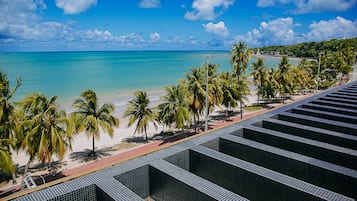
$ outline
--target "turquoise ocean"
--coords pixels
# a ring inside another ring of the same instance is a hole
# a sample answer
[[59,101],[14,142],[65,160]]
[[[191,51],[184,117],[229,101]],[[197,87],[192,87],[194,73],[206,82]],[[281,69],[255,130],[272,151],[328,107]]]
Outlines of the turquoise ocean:
[[[16,83],[16,79],[19,75],[22,80],[22,84],[13,100],[19,100],[29,94],[39,92],[49,96],[59,95],[58,101],[67,107],[78,97],[80,93],[87,89],[93,89],[97,94],[101,102],[108,101],[113,102],[116,106],[125,105],[132,97],[132,93],[137,90],[147,90],[152,100],[157,100],[164,92],[164,87],[175,84],[179,78],[184,78],[185,72],[189,72],[191,67],[198,67],[205,63],[208,58],[209,63],[220,64],[220,71],[228,71],[230,67],[229,62],[229,51],[118,51],[114,52],[38,52],[0,53],[0,70],[7,73],[9,79],[13,88]],[[269,66],[274,67],[279,60],[275,59],[269,59],[265,61]],[[250,62],[254,62],[253,58]]]

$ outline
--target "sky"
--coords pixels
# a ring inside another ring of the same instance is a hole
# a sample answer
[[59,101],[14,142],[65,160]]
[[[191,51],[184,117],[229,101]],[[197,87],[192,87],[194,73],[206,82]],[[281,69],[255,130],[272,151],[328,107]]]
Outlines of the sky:
[[286,45],[304,42],[357,37],[357,0],[0,0],[0,51],[100,51],[123,50],[229,50],[233,44],[243,40],[249,47],[258,47],[272,45]]

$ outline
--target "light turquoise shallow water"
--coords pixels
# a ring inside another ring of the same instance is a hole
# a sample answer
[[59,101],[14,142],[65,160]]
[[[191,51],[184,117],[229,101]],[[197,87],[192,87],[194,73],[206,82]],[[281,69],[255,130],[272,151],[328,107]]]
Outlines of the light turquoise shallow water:
[[[209,63],[221,64],[221,70],[229,70],[229,52],[217,51],[211,52],[205,51],[133,51],[121,52],[56,52],[14,53],[0,53],[0,70],[7,73],[13,87],[17,76],[21,76],[22,80],[22,85],[19,89],[15,99],[18,100],[31,93],[40,92],[48,96],[58,95],[60,103],[68,103],[72,101],[83,91],[87,89],[92,89],[96,91],[99,97],[103,100],[114,100],[116,105],[121,105],[126,103],[133,91],[138,90],[146,90],[152,93],[151,99],[157,99],[165,86],[177,83],[178,78],[183,78],[185,72],[189,71],[190,67],[197,67],[205,63],[207,55],[212,55],[213,57],[209,59]],[[269,65],[274,66],[279,60],[265,60]]]

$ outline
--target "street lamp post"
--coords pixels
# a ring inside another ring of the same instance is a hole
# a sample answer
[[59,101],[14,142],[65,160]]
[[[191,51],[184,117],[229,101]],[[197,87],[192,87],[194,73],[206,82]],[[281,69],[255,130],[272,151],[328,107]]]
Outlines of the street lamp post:
[[209,66],[208,59],[214,57],[211,55],[207,55],[206,58],[206,66],[207,64],[206,69],[206,104],[205,102],[206,106],[205,121],[205,131],[209,130],[208,129],[208,115],[209,111],[208,100],[208,81],[209,75],[208,77]]
[[321,55],[324,53],[320,52],[319,51],[319,55],[318,68],[318,73],[316,83],[316,93],[318,91],[320,76],[320,69]]

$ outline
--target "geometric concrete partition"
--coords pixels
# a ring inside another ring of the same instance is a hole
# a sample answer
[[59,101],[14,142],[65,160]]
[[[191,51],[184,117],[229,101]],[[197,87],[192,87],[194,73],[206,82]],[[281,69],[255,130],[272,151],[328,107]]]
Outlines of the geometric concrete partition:
[[[281,149],[257,142],[232,135],[226,135],[208,142],[202,145],[231,156],[278,172],[304,181],[336,192],[354,197],[357,193],[355,188],[357,185],[357,171],[303,155]],[[330,178],[328,179],[320,179],[322,178]]]
[[357,150],[357,136],[350,135],[339,132],[332,131],[303,125],[290,122],[286,122],[271,118],[269,119],[265,119],[262,121],[255,123],[254,126],[281,132],[301,137],[319,141],[334,145],[345,147],[351,149]]
[[331,89],[306,99],[271,111],[259,116],[209,133],[177,144],[166,148],[84,176],[16,198],[15,200],[59,200],[63,201],[84,200],[128,200],[132,201],[149,199],[157,201],[236,200],[278,201],[323,200],[357,200],[357,81],[337,88]]
[[292,135],[284,133],[261,128],[255,128],[251,126],[246,126],[245,128],[234,131],[232,134],[240,137],[258,142],[272,146],[315,158],[347,167],[357,170],[357,151],[350,149],[329,144]]
[[[270,170],[236,158],[228,156],[204,147],[196,147],[188,151],[179,153],[166,159],[168,161],[183,168],[188,171],[196,175],[208,180],[245,197],[251,200],[264,200],[268,201],[281,200],[324,200],[318,196],[331,194],[330,196],[334,197],[335,195],[329,191],[293,178]],[[182,161],[185,161],[189,164],[182,164]]]

